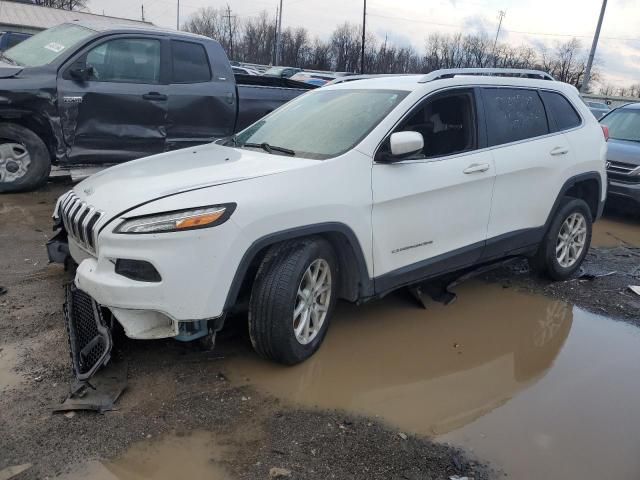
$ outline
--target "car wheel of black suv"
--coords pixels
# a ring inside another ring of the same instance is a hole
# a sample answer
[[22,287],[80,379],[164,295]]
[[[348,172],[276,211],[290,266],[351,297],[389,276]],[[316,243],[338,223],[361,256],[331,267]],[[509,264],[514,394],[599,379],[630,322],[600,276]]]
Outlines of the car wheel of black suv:
[[592,233],[592,215],[589,207],[584,200],[573,198],[567,198],[560,206],[536,254],[530,261],[535,270],[555,280],[565,280],[571,277],[580,267],[589,249]]
[[0,193],[27,191],[35,189],[41,186],[46,182],[50,172],[51,164],[49,152],[44,142],[32,131],[20,125],[9,123],[2,123],[0,127]]
[[249,306],[249,332],[253,346],[259,355],[283,364],[292,365],[304,361],[316,352],[324,339],[336,301],[338,274],[336,256],[331,246],[326,240],[319,238],[288,241],[272,248],[267,254],[256,275]]

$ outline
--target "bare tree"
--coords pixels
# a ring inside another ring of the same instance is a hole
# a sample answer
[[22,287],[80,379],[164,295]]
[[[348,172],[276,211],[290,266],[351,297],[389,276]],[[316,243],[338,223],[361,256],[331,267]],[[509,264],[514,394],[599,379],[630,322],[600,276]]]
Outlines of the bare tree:
[[[364,62],[367,73],[410,73],[429,72],[437,69],[450,68],[498,66],[508,68],[535,68],[547,71],[559,80],[580,87],[586,66],[586,53],[578,39],[556,44],[551,48],[542,47],[537,50],[528,45],[514,46],[499,42],[493,49],[493,41],[484,34],[452,34],[432,33],[425,39],[424,52],[421,56],[413,48],[394,45],[385,38],[383,42],[369,32],[366,37]],[[198,10],[184,25],[185,30],[211,37],[219,41],[235,60],[271,65],[274,57],[276,20],[265,11],[258,15],[241,21],[231,14],[230,9],[217,9],[209,7]],[[335,28],[328,41],[312,39],[305,28],[288,28],[282,31],[282,65],[314,69],[357,72],[360,68],[361,44],[361,26],[344,22]],[[640,96],[640,84],[625,89],[625,93],[634,96]],[[596,82],[599,75],[597,69],[591,72]]]
[[[82,10],[86,8],[87,0],[34,0],[33,4],[40,6],[62,9],[69,10]],[[18,1],[16,0],[6,0],[9,1]]]

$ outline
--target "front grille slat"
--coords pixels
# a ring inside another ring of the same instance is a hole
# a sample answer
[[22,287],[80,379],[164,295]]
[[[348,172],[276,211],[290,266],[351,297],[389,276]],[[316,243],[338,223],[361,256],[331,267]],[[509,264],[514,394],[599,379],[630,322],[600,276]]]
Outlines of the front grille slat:
[[59,214],[67,234],[75,240],[78,244],[91,253],[95,253],[96,242],[95,241],[96,233],[95,228],[103,213],[87,203],[80,200],[72,190],[67,195],[60,204]]

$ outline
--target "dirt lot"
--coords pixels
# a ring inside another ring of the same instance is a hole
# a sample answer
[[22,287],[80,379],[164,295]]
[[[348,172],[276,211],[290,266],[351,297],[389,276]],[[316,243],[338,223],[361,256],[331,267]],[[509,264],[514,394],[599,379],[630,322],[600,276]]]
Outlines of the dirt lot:
[[[58,182],[37,193],[0,197],[0,284],[9,290],[0,299],[0,479],[8,478],[8,467],[31,464],[17,479],[58,477],[107,479],[174,478],[265,479],[278,474],[292,478],[447,479],[455,475],[481,478],[636,478],[640,473],[638,423],[634,408],[640,398],[640,390],[627,380],[640,374],[640,336],[637,329],[609,318],[639,323],[640,301],[626,286],[640,283],[640,220],[610,214],[599,226],[584,271],[596,276],[554,284],[532,278],[524,262],[516,262],[456,287],[458,301],[448,308],[438,304],[423,310],[403,291],[362,307],[340,305],[325,345],[312,360],[288,369],[261,361],[252,353],[241,318],[219,341],[215,352],[205,352],[171,341],[125,342],[120,346],[129,365],[128,388],[118,402],[118,410],[101,415],[85,411],[66,416],[50,410],[65,399],[71,378],[62,316],[63,284],[71,278],[59,265],[48,265],[44,245],[50,234],[50,216],[56,197],[70,187]],[[602,390],[617,401],[614,408],[603,398]],[[587,361],[594,368],[581,370]]]

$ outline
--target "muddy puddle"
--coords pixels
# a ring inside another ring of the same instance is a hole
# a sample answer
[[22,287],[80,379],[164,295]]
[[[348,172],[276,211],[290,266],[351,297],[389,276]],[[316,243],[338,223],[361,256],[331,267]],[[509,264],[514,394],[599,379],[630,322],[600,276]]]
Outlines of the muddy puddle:
[[211,434],[207,432],[193,432],[185,436],[170,435],[157,440],[146,440],[136,444],[123,455],[115,460],[99,462],[95,461],[84,465],[74,472],[57,478],[61,480],[140,480],[144,479],[165,480],[187,479],[192,480],[229,480],[233,478],[218,464],[224,460],[225,449],[217,444]]
[[378,418],[400,431],[432,436],[439,440],[463,446],[518,479],[569,479],[636,478],[640,470],[640,415],[636,412],[640,401],[640,329],[595,316],[563,303],[495,286],[472,282],[458,287],[459,300],[448,308],[434,303],[427,311],[416,307],[410,298],[400,294],[360,307],[340,305],[322,349],[305,364],[287,368],[273,365],[247,353],[230,361],[228,375],[232,381],[250,385],[286,401],[308,407],[337,408]]
[[592,245],[598,247],[615,247],[623,245],[629,246],[640,247],[640,220],[635,220],[629,217],[625,217],[618,215],[609,215],[598,220],[593,226]]
[[0,392],[16,385],[20,383],[21,377],[14,371],[17,360],[17,352],[14,346],[6,344],[8,345],[0,345]]

